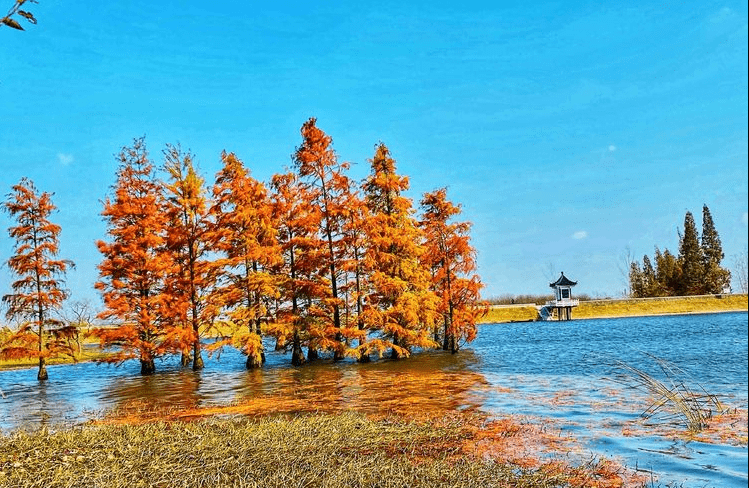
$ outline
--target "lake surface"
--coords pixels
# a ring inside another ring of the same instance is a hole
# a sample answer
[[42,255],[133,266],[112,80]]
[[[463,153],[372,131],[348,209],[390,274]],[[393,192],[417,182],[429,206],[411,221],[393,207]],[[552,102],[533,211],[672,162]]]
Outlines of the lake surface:
[[[131,408],[178,411],[191,408],[235,404],[256,404],[256,414],[269,407],[275,411],[354,410],[370,413],[441,412],[464,409],[483,411],[494,418],[511,417],[525,422],[556,426],[564,437],[574,438],[576,447],[565,454],[573,459],[609,458],[654,478],[655,486],[714,487],[747,487],[747,447],[727,441],[711,442],[688,441],[673,432],[682,429],[679,419],[666,412],[645,420],[640,415],[653,403],[653,397],[637,388],[617,362],[626,363],[668,383],[668,378],[651,356],[658,357],[679,369],[672,375],[695,390],[717,395],[725,407],[747,411],[747,312],[692,315],[481,325],[478,338],[455,355],[439,352],[425,352],[401,361],[380,360],[365,364],[324,360],[298,368],[289,366],[290,356],[268,350],[268,362],[261,370],[245,371],[243,357],[232,350],[206,360],[206,369],[198,373],[178,368],[178,357],[157,362],[157,375],[140,377],[138,362],[128,362],[119,367],[89,363],[49,367],[49,382],[38,384],[35,369],[0,372],[0,429],[35,428],[42,424],[75,423],[102,416],[107,410]],[[745,439],[746,423],[726,427]]]

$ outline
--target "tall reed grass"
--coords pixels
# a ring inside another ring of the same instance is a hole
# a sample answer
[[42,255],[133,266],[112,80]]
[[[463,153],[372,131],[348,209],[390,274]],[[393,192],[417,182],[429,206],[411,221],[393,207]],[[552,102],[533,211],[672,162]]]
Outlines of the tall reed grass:
[[666,420],[679,419],[690,432],[697,432],[702,430],[713,416],[724,412],[724,408],[717,396],[707,392],[703,387],[690,379],[684,371],[667,361],[650,354],[646,354],[659,368],[665,378],[659,379],[652,374],[621,361],[616,361],[615,365],[625,374],[616,381],[641,390],[653,396],[654,400],[641,415],[648,419],[657,416]]

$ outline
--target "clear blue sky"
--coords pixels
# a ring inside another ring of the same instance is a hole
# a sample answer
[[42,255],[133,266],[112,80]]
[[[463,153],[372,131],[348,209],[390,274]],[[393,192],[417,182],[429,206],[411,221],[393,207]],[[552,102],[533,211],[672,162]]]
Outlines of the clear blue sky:
[[[118,149],[143,134],[156,161],[167,142],[191,149],[208,181],[213,179],[222,149],[236,152],[262,182],[289,165],[303,122],[312,115],[332,138],[339,157],[353,163],[351,177],[364,178],[377,141],[386,142],[398,162],[399,173],[410,176],[415,204],[423,192],[447,185],[449,199],[463,206],[462,219],[471,221],[485,298],[504,294],[547,293],[552,269],[580,282],[575,292],[620,297],[627,283],[620,269],[627,249],[639,259],[657,246],[677,251],[677,230],[689,209],[700,227],[702,203],[709,205],[730,267],[733,258],[747,249],[747,6],[745,1],[627,2],[623,5],[594,2],[322,2],[179,2],[175,1],[69,2],[42,0],[31,6],[39,25],[24,24],[26,33],[0,26],[0,192],[4,195],[25,175],[41,190],[52,192],[59,212],[52,218],[63,227],[61,255],[78,264],[67,280],[74,300],[99,300],[93,289],[100,257],[93,242],[106,237],[100,205],[113,183]],[[13,249],[5,231],[0,234],[0,260],[6,262]],[[0,293],[8,293],[7,266],[0,269]],[[12,224],[5,213],[0,218],[3,230]]]

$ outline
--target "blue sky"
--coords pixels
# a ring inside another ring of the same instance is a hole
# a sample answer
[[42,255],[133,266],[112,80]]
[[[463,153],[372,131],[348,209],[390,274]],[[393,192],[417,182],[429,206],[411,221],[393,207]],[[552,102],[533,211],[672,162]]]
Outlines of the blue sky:
[[[471,221],[485,297],[548,292],[548,282],[561,271],[579,283],[575,291],[596,296],[621,296],[627,283],[621,270],[625,254],[652,256],[655,245],[677,252],[677,231],[689,209],[701,226],[702,203],[708,205],[723,243],[727,268],[747,247],[747,2],[627,2],[623,5],[594,2],[326,2],[321,7],[308,2],[57,2],[42,0],[31,8],[39,22],[22,32],[0,26],[0,191],[4,195],[25,175],[41,190],[52,192],[59,211],[52,219],[62,226],[61,254],[78,265],[66,279],[74,300],[99,301],[93,287],[100,257],[93,242],[107,236],[99,212],[116,174],[115,152],[143,134],[157,163],[166,143],[178,143],[194,152],[201,172],[212,181],[223,149],[238,153],[257,179],[265,181],[288,166],[303,122],[313,115],[332,138],[339,158],[353,163],[351,177],[364,178],[377,141],[387,144],[397,161],[399,172],[410,177],[415,204],[423,192],[447,185],[449,199],[463,206],[462,219]],[[13,245],[5,232],[0,234],[0,260],[7,261]],[[8,293],[9,270],[0,268],[0,293]],[[0,224],[5,229],[12,223],[3,213]]]

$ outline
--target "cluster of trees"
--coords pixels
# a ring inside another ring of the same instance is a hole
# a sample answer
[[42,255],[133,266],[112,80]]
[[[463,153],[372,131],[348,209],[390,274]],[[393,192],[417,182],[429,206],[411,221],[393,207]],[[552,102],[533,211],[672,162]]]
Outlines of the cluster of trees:
[[731,275],[730,271],[720,266],[724,256],[720,239],[707,205],[703,205],[702,236],[698,234],[693,215],[688,211],[685,216],[683,233],[679,232],[679,250],[676,256],[666,249],[662,252],[656,247],[653,261],[645,254],[641,265],[637,260],[630,263],[629,278],[631,296],[639,298],[646,297],[700,295],[723,293],[730,285]]
[[[109,237],[96,243],[103,257],[97,286],[105,305],[98,317],[115,325],[94,330],[103,346],[114,350],[108,361],[140,360],[142,374],[153,374],[157,357],[180,354],[184,365],[197,370],[203,367],[202,352],[233,346],[246,355],[247,368],[260,367],[264,360],[263,335],[275,338],[277,350],[290,351],[295,366],[326,352],[338,360],[348,356],[365,363],[372,354],[407,357],[414,348],[441,348],[454,352],[476,336],[476,321],[488,308],[479,295],[482,284],[476,272],[475,250],[470,244],[470,223],[455,221],[461,207],[448,201],[445,188],[423,194],[419,218],[411,200],[403,194],[409,187],[408,178],[397,173],[396,164],[385,144],[376,145],[369,176],[358,183],[347,176],[348,163],[338,161],[331,139],[311,117],[301,128],[302,142],[293,155],[294,170],[274,175],[268,185],[254,179],[241,160],[233,153],[221,154],[222,166],[210,188],[194,166],[192,154],[170,144],[165,148],[163,164],[157,167],[149,156],[143,137],[119,152],[116,181],[102,211]],[[10,304],[7,316],[24,319],[24,324],[0,346],[4,357],[39,356],[41,380],[46,358],[66,351],[71,327],[53,320],[51,311],[60,307],[66,296],[61,279],[70,262],[56,259],[59,228],[47,220],[54,207],[47,193],[39,195],[31,182],[24,179],[15,188],[4,207],[19,224],[9,230],[17,245],[8,267],[19,277],[4,300]]]

